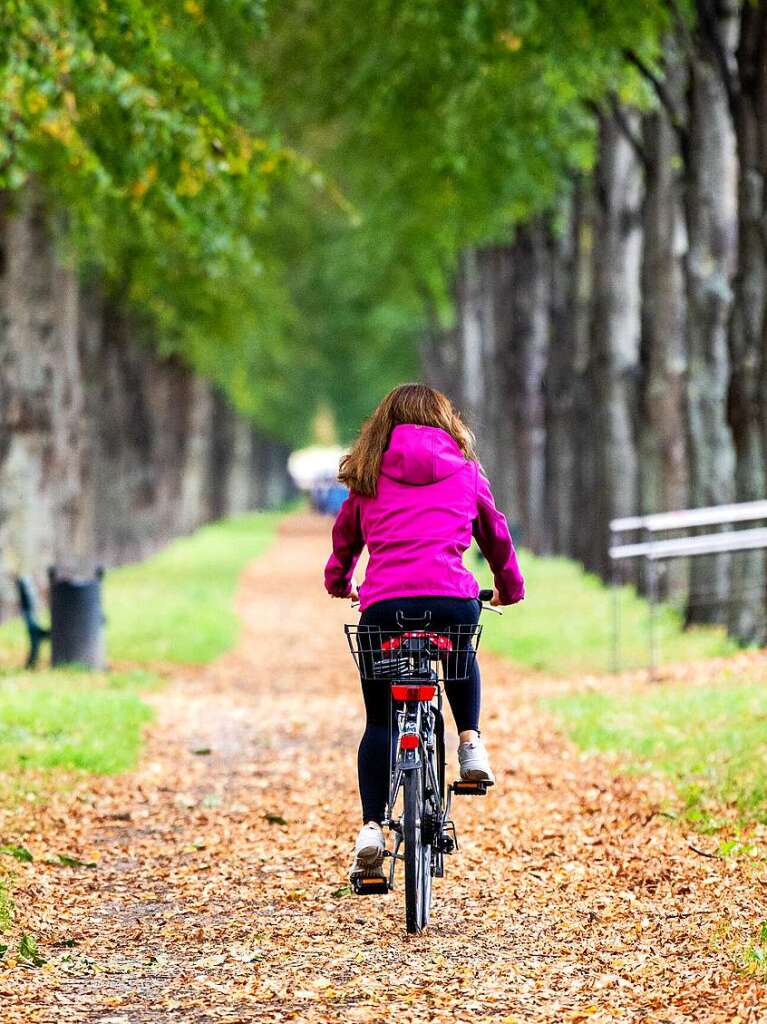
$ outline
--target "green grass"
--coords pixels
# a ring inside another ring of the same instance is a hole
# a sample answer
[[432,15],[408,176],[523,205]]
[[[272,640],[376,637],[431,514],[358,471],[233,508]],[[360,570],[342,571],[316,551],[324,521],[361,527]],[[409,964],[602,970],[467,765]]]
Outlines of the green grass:
[[192,536],[175,541],[156,556],[142,563],[113,570],[106,575],[104,604],[108,621],[107,646],[110,657],[120,660],[147,662],[206,663],[227,650],[236,642],[238,625],[233,605],[233,597],[238,578],[245,565],[264,551],[274,536],[281,513],[258,513],[227,520],[202,528]]
[[[104,601],[107,623],[108,658],[147,667],[147,671],[92,673],[75,670],[8,671],[0,675],[0,773],[7,773],[6,786],[12,795],[26,769],[51,773],[58,769],[98,774],[124,771],[134,766],[140,749],[142,728],[151,713],[139,694],[159,681],[153,667],[169,663],[206,663],[228,649],[236,642],[238,623],[232,604],[237,580],[245,565],[264,551],[274,535],[280,513],[248,515],[214,524],[175,542],[147,562],[107,572]],[[5,665],[23,663],[26,641],[21,625],[16,620],[0,627],[0,658]]]
[[762,922],[754,941],[739,951],[740,955],[737,959],[738,964],[746,973],[757,976],[763,980],[767,980],[767,922]]
[[[155,668],[168,663],[207,663],[236,643],[238,625],[232,601],[238,578],[246,564],[263,552],[273,538],[279,513],[251,515],[217,523],[173,543],[147,562],[110,571],[106,577],[104,603],[107,620],[107,650],[110,659],[142,666],[131,671],[92,673],[73,668],[32,671],[0,669],[0,805],[27,807],[27,800],[46,797],[75,774],[114,774],[134,768],[139,756],[143,729],[152,712],[140,695],[160,681]],[[0,665],[22,665],[26,651],[26,634],[19,620],[0,626]],[[0,935],[11,928],[13,907],[11,891],[14,880],[7,853],[0,858]],[[37,963],[34,939],[21,935],[18,958]],[[0,941],[0,959],[7,945]]]
[[590,691],[547,700],[545,705],[561,719],[568,734],[585,751],[617,753],[626,772],[659,772],[673,779],[682,809],[688,819],[712,830],[723,820],[767,823],[767,693],[764,679],[737,677],[727,679],[723,673],[714,683],[702,685],[658,684],[618,694]]
[[0,877],[0,935],[9,929],[12,923],[14,903],[10,895],[7,883]]
[[[206,526],[189,536],[174,541],[158,554],[144,562],[109,570],[105,576],[104,598],[108,658],[121,662],[198,664],[207,663],[233,646],[237,637],[238,624],[233,605],[233,597],[238,578],[247,563],[264,551],[273,538],[282,512],[250,514]],[[0,626],[0,664],[22,663],[26,648],[26,635],[20,620],[12,620]]]
[[153,681],[146,673],[97,674],[67,670],[48,670],[36,674],[24,673],[0,678],[0,772],[12,775],[27,769],[47,771],[53,769],[101,774],[121,772],[134,766],[140,746],[142,728],[151,716],[150,710],[137,693]]
[[[609,668],[612,637],[612,596],[609,588],[597,577],[584,571],[577,563],[562,557],[538,557],[522,550],[520,560],[526,580],[526,601],[505,610],[503,618],[489,614],[483,616],[484,627],[483,646],[522,664],[554,674],[603,672]],[[684,630],[680,613],[664,604],[657,616],[661,660],[665,662],[694,659],[733,653],[737,648],[721,628],[701,627]],[[621,664],[626,668],[644,666],[648,660],[648,604],[629,587],[621,587],[620,592],[621,624]],[[490,586],[490,574],[486,570],[482,575],[482,585]]]

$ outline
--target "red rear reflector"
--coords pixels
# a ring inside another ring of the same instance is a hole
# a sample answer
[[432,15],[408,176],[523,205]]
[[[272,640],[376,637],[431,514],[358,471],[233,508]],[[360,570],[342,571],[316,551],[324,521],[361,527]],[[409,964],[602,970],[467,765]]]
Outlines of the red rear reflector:
[[393,698],[397,701],[429,701],[433,699],[436,691],[436,685],[416,685],[394,684],[391,688]]
[[394,637],[384,640],[381,644],[381,649],[385,651],[396,650],[400,648],[402,641],[400,637]]
[[432,632],[422,631],[408,631],[403,634],[403,638],[423,639],[427,639],[433,642],[442,651],[452,651],[453,647],[453,643],[449,637]]
[[417,749],[419,745],[419,737],[415,734],[405,734],[400,737],[400,749],[410,750]]

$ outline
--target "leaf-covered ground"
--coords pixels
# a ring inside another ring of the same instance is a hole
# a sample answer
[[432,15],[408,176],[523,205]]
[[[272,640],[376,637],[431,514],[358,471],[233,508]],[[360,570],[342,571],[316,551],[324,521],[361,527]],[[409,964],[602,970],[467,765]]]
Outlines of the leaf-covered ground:
[[354,898],[344,889],[350,844],[359,821],[353,762],[362,720],[358,686],[340,628],[352,616],[346,604],[325,598],[320,586],[328,524],[296,516],[283,523],[281,540],[246,571],[237,600],[244,625],[239,650],[199,670],[177,669],[167,687],[148,696],[157,711],[141,767],[133,774],[97,779],[57,798],[45,809],[18,809],[2,818],[2,843],[29,850],[34,860],[15,863],[15,920],[0,967],[2,1024],[184,1022],[336,1021],[677,1022],[767,1022],[767,992],[761,978],[740,968],[759,947],[767,881],[753,860],[707,856],[706,837],[685,831],[656,812],[665,797],[660,783],[615,775],[608,761],[584,757],[555,731],[536,698],[566,684],[519,677],[510,664],[484,657],[485,731],[498,771],[498,785],[485,800],[465,799],[454,808],[463,850],[448,862],[447,877],[436,884],[432,926],[422,937],[405,937],[401,891],[382,898]]

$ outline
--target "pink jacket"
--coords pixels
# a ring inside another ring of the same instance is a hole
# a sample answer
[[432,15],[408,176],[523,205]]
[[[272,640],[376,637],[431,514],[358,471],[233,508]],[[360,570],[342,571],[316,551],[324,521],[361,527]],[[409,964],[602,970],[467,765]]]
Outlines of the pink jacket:
[[366,497],[352,492],[341,507],[332,530],[333,550],[325,569],[325,587],[332,596],[345,597],[350,593],[352,573],[365,543],[369,547],[369,562],[360,592],[361,609],[384,599],[417,596],[477,597],[480,587],[461,559],[474,537],[489,563],[503,604],[513,604],[524,599],[524,583],[505,517],[496,508],[489,484],[478,465],[464,456],[455,440],[446,431],[433,427],[404,424],[395,427],[383,459],[375,497]]

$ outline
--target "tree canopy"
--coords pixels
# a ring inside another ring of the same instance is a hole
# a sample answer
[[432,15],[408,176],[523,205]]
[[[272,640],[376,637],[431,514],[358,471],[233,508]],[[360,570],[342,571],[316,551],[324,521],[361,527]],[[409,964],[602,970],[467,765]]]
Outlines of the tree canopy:
[[386,387],[417,372],[417,344],[429,308],[446,325],[451,318],[451,282],[458,253],[467,244],[507,237],[514,224],[555,203],[593,159],[593,105],[612,95],[647,103],[642,81],[624,54],[631,49],[653,66],[669,16],[667,3],[622,4],[614,0],[565,3],[560,0],[371,0],[362,12],[354,0],[274,2],[244,0],[6,0],[0,15],[0,187],[10,193],[41,188],[83,273],[100,278],[114,300],[135,311],[150,343],[180,356],[226,389],[237,406],[265,427],[296,442],[304,436],[319,401],[332,405],[345,437]]

